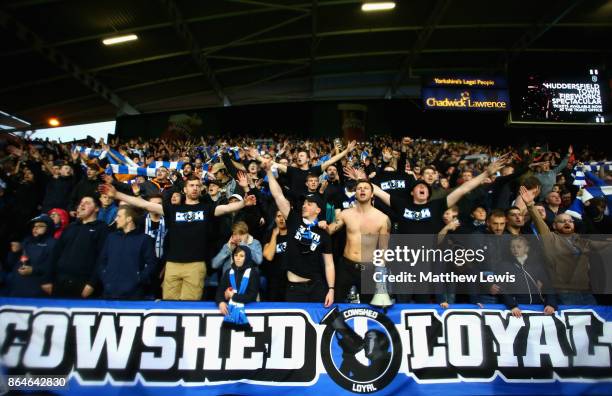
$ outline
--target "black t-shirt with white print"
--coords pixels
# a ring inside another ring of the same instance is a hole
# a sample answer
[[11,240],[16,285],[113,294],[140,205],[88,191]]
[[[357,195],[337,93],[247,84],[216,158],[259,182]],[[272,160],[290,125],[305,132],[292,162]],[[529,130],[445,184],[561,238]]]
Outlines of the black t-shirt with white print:
[[415,204],[411,195],[408,200],[395,194],[391,194],[390,197],[391,208],[397,213],[399,221],[398,230],[400,234],[436,234],[444,227],[443,218],[444,211],[447,209],[447,201],[446,197],[429,201],[424,204]]
[[288,233],[286,259],[287,270],[299,276],[308,279],[324,279],[324,268],[322,254],[332,254],[332,248],[330,235],[324,230],[320,229],[317,225],[309,228],[300,215],[299,211],[291,210],[287,218],[287,225]]
[[168,230],[166,252],[168,261],[186,263],[204,261],[207,255],[210,222],[214,216],[214,206],[207,202],[202,202],[192,205],[183,204],[179,205],[172,205],[165,201],[163,205],[165,224]]

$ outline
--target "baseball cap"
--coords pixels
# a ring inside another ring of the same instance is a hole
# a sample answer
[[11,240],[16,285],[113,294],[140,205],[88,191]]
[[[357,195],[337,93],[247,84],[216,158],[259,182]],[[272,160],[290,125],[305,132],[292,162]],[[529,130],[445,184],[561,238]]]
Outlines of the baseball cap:
[[323,204],[321,199],[319,195],[314,193],[304,194],[304,200],[307,201],[315,203],[319,208],[323,208]]
[[215,164],[214,164],[211,171],[213,174],[221,170],[225,170],[226,168],[224,164],[222,163],[217,163]]
[[229,199],[234,198],[240,200],[238,201],[243,201],[243,197],[239,194],[232,194],[229,198]]

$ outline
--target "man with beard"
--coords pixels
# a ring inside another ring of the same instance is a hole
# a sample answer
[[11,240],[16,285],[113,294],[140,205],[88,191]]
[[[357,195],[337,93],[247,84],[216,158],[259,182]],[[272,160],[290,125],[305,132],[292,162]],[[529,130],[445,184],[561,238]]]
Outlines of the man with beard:
[[592,265],[590,255],[594,251],[610,247],[610,241],[597,241],[583,238],[575,232],[574,221],[569,215],[564,213],[556,215],[553,225],[553,233],[549,229],[544,220],[536,211],[534,203],[535,193],[521,186],[519,192],[541,237],[543,252],[547,259],[546,263],[551,282],[557,293],[560,303],[566,305],[596,305],[597,303],[591,291],[591,281],[589,271]]
[[[356,206],[342,211],[336,218],[335,222],[328,226],[328,233],[333,234],[345,225],[347,236],[342,261],[337,267],[336,292],[335,297],[336,301],[345,301],[352,286],[356,286],[361,294],[361,273],[366,267],[366,263],[371,262],[372,252],[376,249],[386,249],[391,226],[390,218],[382,212],[372,206],[373,186],[368,180],[359,180],[356,185]],[[371,296],[366,297],[362,293],[363,302],[371,301]]]
[[328,166],[325,172],[327,176],[323,181],[320,188],[320,192],[325,194],[327,201],[332,201],[337,194],[341,194],[344,190],[342,181],[340,179],[337,166],[334,164]]
[[178,205],[173,205],[167,200],[168,193],[164,197],[163,205],[118,192],[112,185],[105,184],[100,187],[101,192],[132,205],[164,216],[168,233],[168,245],[163,285],[163,299],[170,300],[200,300],[202,296],[206,271],[205,259],[208,253],[208,243],[210,236],[210,222],[214,216],[219,216],[239,210],[247,206],[255,205],[255,196],[248,196],[242,201],[213,207],[210,203],[200,201],[202,186],[201,180],[193,175],[186,181],[184,188],[185,202]]

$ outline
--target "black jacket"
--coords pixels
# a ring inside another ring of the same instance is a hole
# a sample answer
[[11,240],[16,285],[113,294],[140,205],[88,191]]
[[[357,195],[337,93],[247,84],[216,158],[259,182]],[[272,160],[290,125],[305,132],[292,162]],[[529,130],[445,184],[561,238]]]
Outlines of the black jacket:
[[[516,258],[506,263],[502,269],[515,276],[515,281],[512,286],[506,290],[502,290],[502,300],[507,307],[511,309],[521,304],[551,305],[556,309],[557,301],[554,292],[550,287],[550,283],[545,269],[545,265],[542,258],[538,259],[538,255],[529,255],[522,266]],[[541,289],[538,288],[538,280],[543,284]]]
[[70,203],[69,210],[76,210],[79,204],[81,199],[85,196],[94,196],[97,192],[98,186],[103,183],[98,179],[91,180],[87,178],[83,178],[75,185],[72,191],[70,199]]
[[75,184],[75,179],[73,176],[63,177],[61,176],[57,178],[50,178],[46,185],[46,190],[42,206],[42,211],[47,212],[54,208],[60,208],[65,210],[69,210],[70,200],[72,190]]
[[72,279],[83,280],[95,288],[97,276],[96,272],[97,260],[103,248],[108,232],[108,226],[102,221],[97,220],[84,224],[80,221],[70,224],[63,232],[53,252],[53,258],[51,262],[51,269],[47,281],[52,283],[58,279]]

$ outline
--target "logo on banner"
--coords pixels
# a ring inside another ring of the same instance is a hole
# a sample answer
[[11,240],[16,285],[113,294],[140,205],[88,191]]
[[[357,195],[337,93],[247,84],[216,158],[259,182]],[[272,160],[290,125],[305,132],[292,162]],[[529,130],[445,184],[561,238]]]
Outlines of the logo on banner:
[[380,390],[390,383],[397,374],[401,363],[402,350],[400,337],[393,322],[380,312],[365,308],[354,308],[340,312],[336,306],[322,318],[321,324],[326,325],[321,342],[321,357],[327,373],[336,383],[346,389],[356,393],[372,393]]

